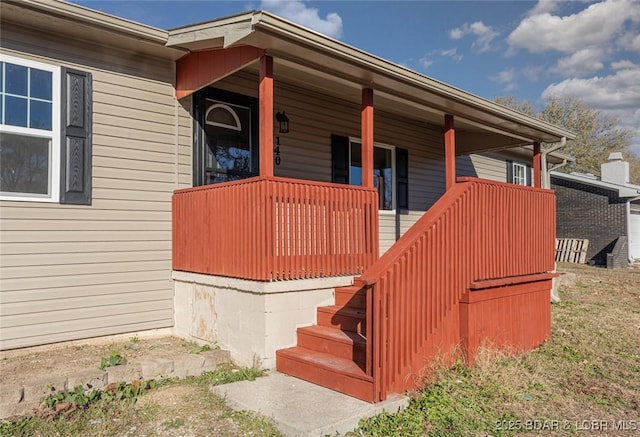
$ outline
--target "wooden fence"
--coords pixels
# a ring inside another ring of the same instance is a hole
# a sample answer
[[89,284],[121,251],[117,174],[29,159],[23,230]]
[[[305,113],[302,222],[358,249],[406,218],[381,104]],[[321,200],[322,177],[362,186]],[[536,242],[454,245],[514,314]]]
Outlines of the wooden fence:
[[[541,279],[540,274],[554,270],[553,254],[555,227],[555,203],[553,191],[469,178],[461,178],[457,184],[440,198],[433,207],[359,279],[369,288],[367,322],[373,325],[367,338],[367,350],[373,351],[371,369],[377,399],[384,399],[387,392],[401,392],[417,384],[407,375],[419,375],[425,364],[441,353],[446,353],[461,343],[459,301],[470,289],[526,282],[528,278]],[[520,326],[520,330],[527,332],[527,326]]]
[[353,186],[274,177],[257,177],[236,181],[175,191],[173,198],[173,268],[177,270],[265,281],[313,278],[340,275],[360,274],[376,260],[378,255],[378,210],[376,190]]

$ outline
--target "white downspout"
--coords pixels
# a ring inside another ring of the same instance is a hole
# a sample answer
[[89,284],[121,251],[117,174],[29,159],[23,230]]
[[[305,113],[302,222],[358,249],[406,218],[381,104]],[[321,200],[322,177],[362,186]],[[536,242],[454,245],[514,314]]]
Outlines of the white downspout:
[[568,163],[568,161],[567,159],[563,159],[563,162],[555,165],[553,166],[548,170],[549,174],[554,171],[564,166]]
[[629,199],[626,203],[626,216],[627,220],[626,220],[628,248],[628,261],[631,263],[636,260],[632,258],[631,249],[631,242],[629,237],[631,230],[631,203],[635,201],[640,200],[640,196],[638,197]]
[[[559,143],[555,143],[555,145],[545,150],[541,150],[541,170],[542,188],[550,189],[550,182],[549,171],[552,171],[547,169],[547,154],[555,151],[565,146],[566,142],[566,137],[562,137]],[[556,169],[567,164],[567,160],[563,160],[565,161],[552,169]]]
[[[541,170],[542,188],[550,189],[550,178],[549,173],[551,170],[547,170],[547,154],[548,154],[563,147],[566,143],[566,137],[562,137],[561,141],[548,149],[541,151]],[[550,299],[552,303],[559,303],[561,300],[558,293],[559,279],[558,277],[552,279],[552,287],[550,293]],[[559,168],[567,163],[566,158],[562,164],[558,164],[551,169],[555,169]],[[554,274],[557,270],[557,263],[554,263]]]

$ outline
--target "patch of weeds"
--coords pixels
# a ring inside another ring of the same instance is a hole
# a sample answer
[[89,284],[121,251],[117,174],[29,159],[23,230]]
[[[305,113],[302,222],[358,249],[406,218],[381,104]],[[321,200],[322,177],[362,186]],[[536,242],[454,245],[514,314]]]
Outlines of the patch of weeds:
[[98,390],[93,390],[91,389],[85,390],[82,385],[77,385],[73,391],[65,390],[58,391],[46,397],[43,402],[43,406],[46,406],[47,408],[56,412],[63,411],[74,410],[78,408],[83,409],[87,409],[90,403],[95,402],[100,396]]
[[230,419],[238,425],[237,435],[259,435],[267,437],[278,437],[282,436],[271,419],[249,411],[242,411],[228,410],[227,414],[223,414],[222,417]]
[[114,366],[123,365],[127,365],[127,359],[120,355],[117,350],[111,350],[109,357],[101,357],[100,368],[103,372],[106,368]]
[[189,353],[194,354],[199,354],[203,352],[210,351],[212,350],[211,346],[207,344],[199,345],[195,343],[193,343],[189,349]]
[[214,372],[205,372],[201,375],[192,379],[195,383],[206,384],[219,385],[246,380],[252,381],[266,374],[266,370],[257,368],[253,368],[243,367],[239,368],[226,364],[219,367]]
[[100,402],[108,404],[115,401],[129,404],[133,404],[141,394],[156,387],[157,383],[153,380],[148,381],[136,380],[130,383],[123,382],[110,384],[103,390],[91,389],[90,386],[87,390],[81,385],[76,386],[74,390],[62,390],[51,394],[43,399],[40,416],[51,418],[63,413],[68,414],[77,410],[87,410],[93,404]]
[[33,417],[26,417],[15,420],[8,420],[4,419],[0,421],[0,436],[10,436],[27,435],[29,434],[28,430],[29,426],[33,421]]
[[129,338],[130,344],[128,344],[124,345],[125,350],[126,349],[135,351],[140,350],[140,338],[137,336],[133,336]]
[[601,396],[597,395],[592,395],[588,397],[591,402],[596,405],[605,406],[610,406],[610,404],[609,400]]
[[356,433],[351,433],[347,435],[396,436],[421,436],[425,434],[425,423],[423,415],[418,412],[410,411],[411,404],[406,410],[395,414],[384,412],[368,419],[362,419],[359,424],[359,428]]
[[[395,414],[383,413],[368,419],[361,420],[357,434],[370,436],[427,436],[473,435],[481,431],[496,436],[501,435],[494,425],[504,414],[491,406],[502,404],[507,396],[495,382],[488,380],[482,380],[481,376],[459,362],[450,369],[439,372],[440,380],[425,387],[411,399],[407,408]],[[505,363],[501,360],[500,367],[504,367]]]
[[184,419],[180,418],[175,418],[166,421],[162,423],[165,429],[178,429],[184,427],[185,423]]

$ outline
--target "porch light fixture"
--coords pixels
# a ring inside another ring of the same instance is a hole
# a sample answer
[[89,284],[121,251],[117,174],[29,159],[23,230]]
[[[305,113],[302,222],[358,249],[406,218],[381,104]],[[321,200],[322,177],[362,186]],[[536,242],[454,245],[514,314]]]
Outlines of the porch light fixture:
[[289,119],[286,115],[284,111],[276,113],[276,120],[278,121],[279,125],[279,133],[288,133],[289,131]]

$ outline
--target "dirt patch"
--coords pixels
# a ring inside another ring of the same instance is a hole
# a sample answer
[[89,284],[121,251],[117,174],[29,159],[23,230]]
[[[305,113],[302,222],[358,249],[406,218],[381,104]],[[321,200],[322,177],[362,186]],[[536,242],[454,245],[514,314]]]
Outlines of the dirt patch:
[[111,351],[114,350],[127,359],[128,364],[137,364],[155,358],[170,358],[187,353],[197,351],[198,346],[184,340],[169,336],[152,338],[126,337],[119,336],[114,339],[98,339],[90,341],[77,342],[6,351],[0,351],[0,385],[21,385],[25,383],[54,375],[59,376],[72,375],[77,372],[88,369],[99,369],[102,357],[108,358]]

